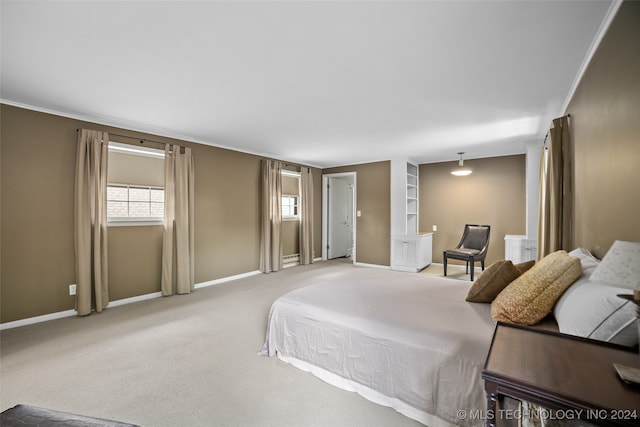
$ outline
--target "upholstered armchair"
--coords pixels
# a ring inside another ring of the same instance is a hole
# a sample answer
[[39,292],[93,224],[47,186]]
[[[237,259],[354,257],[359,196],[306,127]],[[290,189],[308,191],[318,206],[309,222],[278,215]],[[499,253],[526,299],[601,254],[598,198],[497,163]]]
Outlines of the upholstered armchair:
[[474,268],[475,262],[481,262],[481,267],[484,272],[485,260],[489,244],[490,230],[490,225],[480,225],[466,224],[460,241],[454,249],[450,249],[443,251],[444,276],[447,276],[447,260],[452,259],[461,260],[466,262],[466,272],[469,273],[469,265],[471,265],[470,274],[470,280],[474,281]]

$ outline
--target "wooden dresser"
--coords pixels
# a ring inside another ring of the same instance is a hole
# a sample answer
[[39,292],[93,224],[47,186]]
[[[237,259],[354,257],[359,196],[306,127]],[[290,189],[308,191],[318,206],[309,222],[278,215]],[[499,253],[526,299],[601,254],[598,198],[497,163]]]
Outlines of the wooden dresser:
[[[558,424],[575,425],[576,420],[595,425],[640,426],[640,388],[626,384],[619,379],[612,363],[640,367],[640,357],[637,350],[600,341],[502,323],[497,324],[483,373],[487,395],[487,407],[486,426],[513,425],[513,421],[537,417],[553,420]],[[505,396],[537,405],[538,409],[534,412],[506,410],[503,404]]]

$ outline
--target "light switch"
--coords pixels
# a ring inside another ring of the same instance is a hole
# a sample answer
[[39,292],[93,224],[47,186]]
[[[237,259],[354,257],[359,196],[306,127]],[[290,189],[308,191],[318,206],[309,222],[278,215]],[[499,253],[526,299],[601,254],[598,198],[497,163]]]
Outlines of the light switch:
[[356,216],[359,217],[363,216],[362,215],[362,212],[359,210],[357,210]]
[[432,231],[435,232],[437,231],[437,225],[432,225]]

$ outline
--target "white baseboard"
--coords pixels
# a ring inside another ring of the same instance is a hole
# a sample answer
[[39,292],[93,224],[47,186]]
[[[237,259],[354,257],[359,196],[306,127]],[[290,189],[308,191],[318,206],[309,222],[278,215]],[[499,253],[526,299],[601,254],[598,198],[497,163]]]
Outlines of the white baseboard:
[[[299,261],[295,261],[297,262],[287,263],[283,264],[283,269],[284,269],[296,266],[301,265]],[[313,263],[319,262],[324,260],[320,257],[318,257],[313,259]]]
[[[33,324],[68,317],[76,316],[78,312],[74,309],[58,312],[17,320],[0,324],[0,330],[4,330]],[[260,274],[262,273],[258,270],[254,271],[195,284],[195,289],[216,285],[235,280]],[[109,302],[108,307],[114,307],[151,299],[157,298],[162,296],[161,292],[155,292],[153,293],[112,301]]]
[[27,318],[9,322],[1,323],[0,326],[0,330],[2,330],[14,328],[42,322],[59,319],[67,317],[75,316],[78,312],[74,309],[70,309],[72,310],[67,310],[44,315]]
[[205,287],[212,286],[231,281],[256,275],[262,274],[262,272],[258,270],[253,271],[232,276],[228,276],[223,278],[213,280],[196,284],[195,285],[195,289],[197,289]]
[[128,304],[146,300],[155,298],[163,296],[161,292],[156,292],[154,293],[146,294],[138,296],[112,301],[109,302],[108,307],[114,307]]
[[372,264],[357,262],[354,263],[355,266],[371,268],[382,269],[390,270],[391,268],[390,266],[386,266],[382,265]]

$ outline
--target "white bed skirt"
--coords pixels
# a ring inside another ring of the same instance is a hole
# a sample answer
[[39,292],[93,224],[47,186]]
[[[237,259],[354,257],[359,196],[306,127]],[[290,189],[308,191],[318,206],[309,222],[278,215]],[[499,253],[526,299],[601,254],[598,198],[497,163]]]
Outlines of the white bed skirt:
[[309,373],[333,386],[337,387],[346,391],[354,392],[366,399],[376,404],[392,408],[405,416],[430,427],[451,427],[455,425],[418,409],[398,399],[387,396],[369,387],[347,379],[304,361],[291,357],[287,357],[277,353],[277,358],[299,369]]

